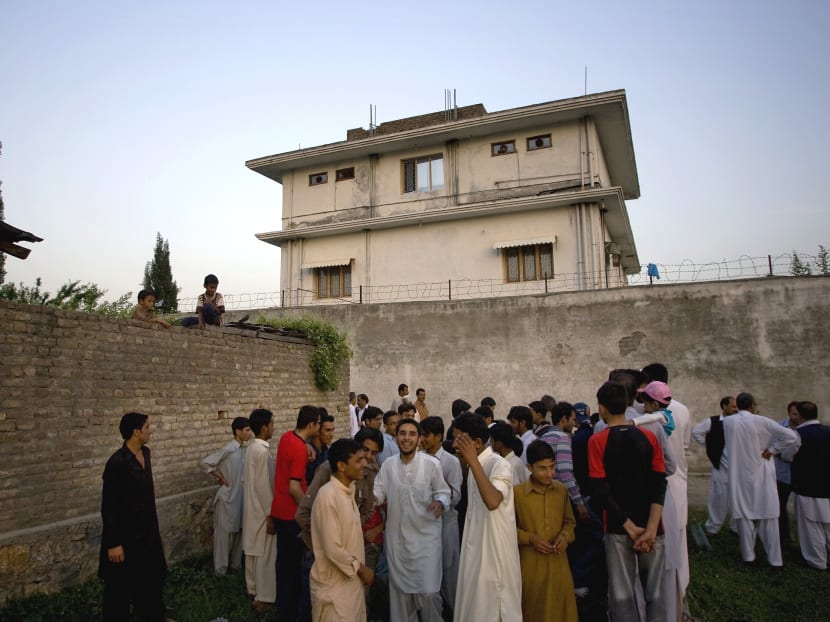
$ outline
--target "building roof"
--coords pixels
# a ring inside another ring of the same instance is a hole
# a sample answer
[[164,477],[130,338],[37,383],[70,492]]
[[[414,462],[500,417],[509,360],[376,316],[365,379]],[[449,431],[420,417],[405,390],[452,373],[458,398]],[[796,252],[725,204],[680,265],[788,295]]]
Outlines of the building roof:
[[38,242],[43,241],[43,239],[31,233],[12,226],[0,220],[0,251],[4,252],[20,259],[26,259],[32,250],[15,244],[17,242],[23,241],[30,242]]
[[405,150],[442,143],[451,140],[459,140],[512,131],[540,125],[551,125],[590,117],[596,125],[612,185],[622,188],[624,199],[639,199],[640,191],[625,91],[617,90],[487,113],[481,104],[460,108],[457,120],[448,120],[444,112],[427,114],[381,124],[374,133],[363,131],[367,136],[361,139],[359,130],[348,130],[352,139],[253,159],[246,162],[248,168],[280,183],[287,172],[302,167],[322,168],[349,159]]

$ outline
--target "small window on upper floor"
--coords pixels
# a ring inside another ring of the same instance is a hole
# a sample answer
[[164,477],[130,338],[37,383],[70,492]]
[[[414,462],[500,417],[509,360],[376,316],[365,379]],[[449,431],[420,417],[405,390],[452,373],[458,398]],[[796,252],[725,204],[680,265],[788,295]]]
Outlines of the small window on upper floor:
[[321,172],[309,175],[309,185],[311,186],[324,184],[328,182],[328,172]]
[[497,156],[515,153],[515,140],[509,140],[511,141],[506,141],[494,143],[491,144],[491,156]]
[[318,299],[349,297],[352,295],[351,275],[351,263],[346,265],[322,267],[314,269],[315,281],[315,290]]
[[336,182],[347,180],[354,179],[355,176],[354,167],[347,168],[341,169],[336,170],[336,176],[335,178]]
[[548,243],[505,248],[503,253],[505,266],[506,281],[511,282],[540,280],[553,277],[553,245]]
[[443,157],[442,153],[420,158],[402,161],[403,171],[403,193],[426,192],[444,188]]
[[548,148],[552,147],[551,137],[550,133],[545,135],[535,136],[527,138],[527,150],[530,151]]

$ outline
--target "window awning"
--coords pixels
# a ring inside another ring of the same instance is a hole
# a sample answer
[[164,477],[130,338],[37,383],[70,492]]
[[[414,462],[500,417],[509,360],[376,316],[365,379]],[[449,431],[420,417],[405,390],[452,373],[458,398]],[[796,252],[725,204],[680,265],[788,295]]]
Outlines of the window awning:
[[499,249],[510,248],[525,246],[529,246],[541,244],[555,244],[557,240],[556,234],[542,237],[507,241],[501,241],[493,243],[493,248],[497,250]]
[[328,267],[343,266],[349,266],[352,260],[351,258],[344,258],[340,259],[321,260],[302,264],[302,269],[312,269]]

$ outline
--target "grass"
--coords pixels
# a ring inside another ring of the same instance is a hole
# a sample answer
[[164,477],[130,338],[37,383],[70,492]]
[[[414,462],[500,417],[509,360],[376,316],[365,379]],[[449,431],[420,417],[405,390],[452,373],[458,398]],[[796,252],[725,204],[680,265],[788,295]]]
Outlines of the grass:
[[[830,573],[813,570],[804,565],[797,550],[784,552],[785,567],[783,571],[772,570],[766,564],[762,549],[758,544],[758,566],[751,569],[740,562],[737,537],[726,529],[711,540],[713,551],[701,551],[689,537],[689,551],[691,578],[688,599],[692,614],[705,622],[779,622],[784,619],[799,622],[830,621]],[[165,587],[165,602],[170,610],[170,615],[179,622],[210,622],[222,616],[230,622],[273,622],[277,619],[274,611],[258,615],[252,611],[244,592],[244,577],[240,574],[224,577],[214,577],[211,557],[200,556],[172,566]],[[37,595],[9,602],[0,612],[1,621],[52,622],[58,620],[69,622],[87,622],[100,619],[101,585],[96,579],[80,586],[49,595]],[[705,520],[705,512],[694,510],[690,514],[690,524]]]

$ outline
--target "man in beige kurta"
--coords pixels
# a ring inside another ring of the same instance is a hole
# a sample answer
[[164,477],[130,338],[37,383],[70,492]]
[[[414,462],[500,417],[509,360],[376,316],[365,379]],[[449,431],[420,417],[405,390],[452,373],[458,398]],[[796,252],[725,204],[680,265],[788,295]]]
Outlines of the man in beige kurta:
[[314,562],[310,575],[310,585],[313,622],[358,622],[366,620],[364,586],[372,583],[375,573],[366,566],[360,516],[355,499],[355,481],[365,477],[366,456],[360,444],[351,439],[340,439],[330,447],[330,464],[336,465],[337,469],[327,484],[320,488],[312,507],[311,518],[311,537],[314,555]]
[[258,409],[253,411],[250,417],[250,427],[256,437],[250,443],[245,453],[243,481],[244,482],[243,537],[242,545],[245,556],[245,570],[247,593],[254,598],[254,606],[258,609],[265,609],[276,601],[276,533],[270,518],[270,511],[273,498],[274,462],[268,441],[272,435],[273,418],[270,410]]

